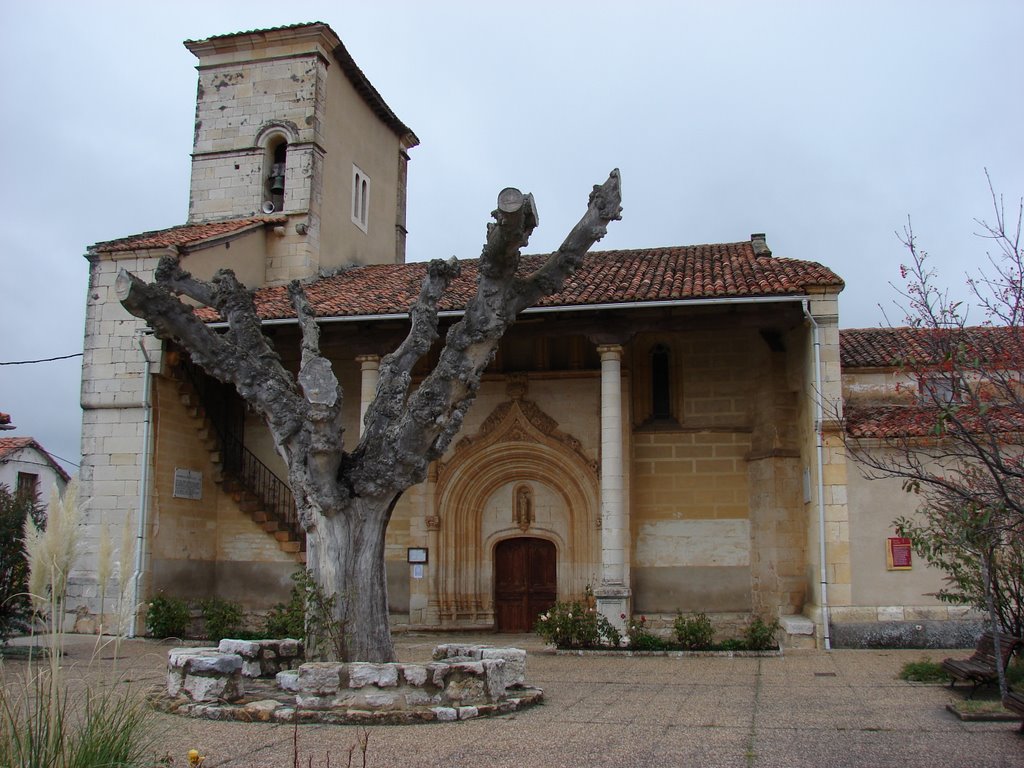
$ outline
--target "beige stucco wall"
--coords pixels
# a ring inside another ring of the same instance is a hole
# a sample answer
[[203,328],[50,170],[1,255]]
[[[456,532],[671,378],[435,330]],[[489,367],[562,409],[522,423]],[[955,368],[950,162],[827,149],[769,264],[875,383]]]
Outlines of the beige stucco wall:
[[[397,136],[383,125],[355,90],[339,66],[334,65],[327,72],[324,141],[325,149],[321,236],[320,266],[327,270],[352,264],[391,263],[401,261],[396,252],[396,226],[401,144]],[[352,222],[353,164],[359,167],[370,180],[367,232]]]
[[852,589],[852,605],[857,607],[938,605],[939,601],[931,594],[942,586],[942,573],[930,567],[915,555],[911,571],[887,571],[885,544],[888,537],[897,535],[893,523],[899,517],[914,517],[921,497],[903,491],[899,478],[867,479],[855,464],[849,474],[849,492],[851,511],[851,547],[854,561],[859,565],[853,574]]

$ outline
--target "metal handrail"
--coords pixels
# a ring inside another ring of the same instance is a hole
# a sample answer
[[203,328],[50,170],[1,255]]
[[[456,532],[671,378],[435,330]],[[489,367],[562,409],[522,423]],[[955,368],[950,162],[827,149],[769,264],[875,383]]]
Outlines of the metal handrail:
[[215,406],[213,388],[217,382],[186,356],[182,355],[178,366],[193,388],[216,431],[221,450],[223,471],[240,482],[247,491],[259,499],[267,513],[298,535],[301,549],[305,550],[305,533],[299,522],[295,498],[289,486],[244,445],[243,441],[230,427],[222,408]]

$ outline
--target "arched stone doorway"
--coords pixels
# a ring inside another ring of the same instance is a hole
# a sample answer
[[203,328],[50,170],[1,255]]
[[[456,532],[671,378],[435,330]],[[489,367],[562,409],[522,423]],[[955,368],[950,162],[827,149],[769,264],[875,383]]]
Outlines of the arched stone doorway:
[[452,458],[439,466],[435,508],[438,512],[438,574],[436,602],[442,624],[497,624],[495,605],[495,555],[499,542],[517,537],[547,540],[553,549],[557,600],[581,596],[586,585],[593,582],[600,567],[600,544],[597,463],[585,455],[578,441],[558,430],[555,421],[531,402],[517,399],[498,405],[475,436],[461,439]]
[[532,537],[516,537],[498,541],[494,554],[494,588],[495,628],[501,632],[527,632],[532,630],[538,615],[552,607],[557,599],[557,552],[554,543],[545,539]]

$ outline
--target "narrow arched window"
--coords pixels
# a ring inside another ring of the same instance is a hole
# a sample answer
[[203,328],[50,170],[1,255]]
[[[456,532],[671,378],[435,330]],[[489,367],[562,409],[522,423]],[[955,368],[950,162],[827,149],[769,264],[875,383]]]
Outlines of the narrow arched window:
[[362,230],[366,232],[368,228],[368,214],[370,181],[366,174],[357,166],[353,165],[352,209],[351,214],[352,221]]
[[670,358],[669,349],[664,345],[659,344],[652,348],[650,355],[651,373],[651,397],[652,409],[651,416],[655,419],[666,419],[671,417]]
[[286,168],[287,160],[287,142],[282,139],[277,144],[272,146],[270,169],[267,179],[267,198],[273,205],[274,212],[284,210]]

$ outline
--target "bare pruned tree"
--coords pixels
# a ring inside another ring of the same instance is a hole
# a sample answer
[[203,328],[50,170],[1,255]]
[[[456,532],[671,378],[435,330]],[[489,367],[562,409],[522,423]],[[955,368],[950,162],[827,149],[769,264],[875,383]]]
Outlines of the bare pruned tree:
[[[1019,636],[1024,630],[1024,336],[1024,244],[1021,239],[1024,201],[1018,207],[1016,223],[1007,220],[1002,199],[988,182],[996,217],[993,223],[978,220],[980,235],[996,246],[981,269],[967,277],[968,301],[955,300],[940,284],[926,252],[920,248],[909,222],[900,238],[911,257],[900,269],[904,283],[897,287],[904,325],[890,328],[893,361],[914,389],[909,397],[914,402],[875,413],[867,427],[854,408],[848,409],[847,447],[869,478],[902,478],[904,489],[921,497],[918,517],[896,520],[897,529],[910,537],[917,553],[946,573],[949,586],[937,595],[952,602],[968,602],[989,613],[993,627]],[[972,325],[971,311],[985,315]]]
[[[510,189],[500,197],[479,261],[477,288],[461,319],[449,329],[437,365],[415,388],[411,371],[439,338],[438,301],[460,269],[457,259],[431,261],[411,313],[407,338],[381,362],[377,395],[365,415],[363,437],[348,451],[342,426],[343,391],[319,346],[319,327],[300,282],[289,284],[289,294],[301,331],[301,365],[296,378],[284,368],[270,340],[262,332],[252,293],[228,270],[221,270],[207,283],[191,276],[170,256],[161,260],[152,284],[124,271],[118,276],[117,295],[127,311],[147,321],[161,338],[176,340],[209,375],[232,386],[265,420],[277,450],[287,465],[289,480],[307,538],[307,566],[323,592],[334,597],[333,618],[343,629],[343,659],[381,662],[395,659],[388,621],[384,552],[386,530],[394,507],[405,490],[425,479],[429,464],[441,456],[459,430],[502,337],[521,312],[545,296],[559,291],[592,245],[605,236],[607,225],[621,215],[620,175],[615,169],[604,183],[594,187],[585,213],[556,251],[533,273],[519,276],[520,255],[538,221],[533,197]],[[228,326],[224,333],[209,327],[179,295],[216,310]],[[332,648],[319,648],[320,657],[332,656]]]

